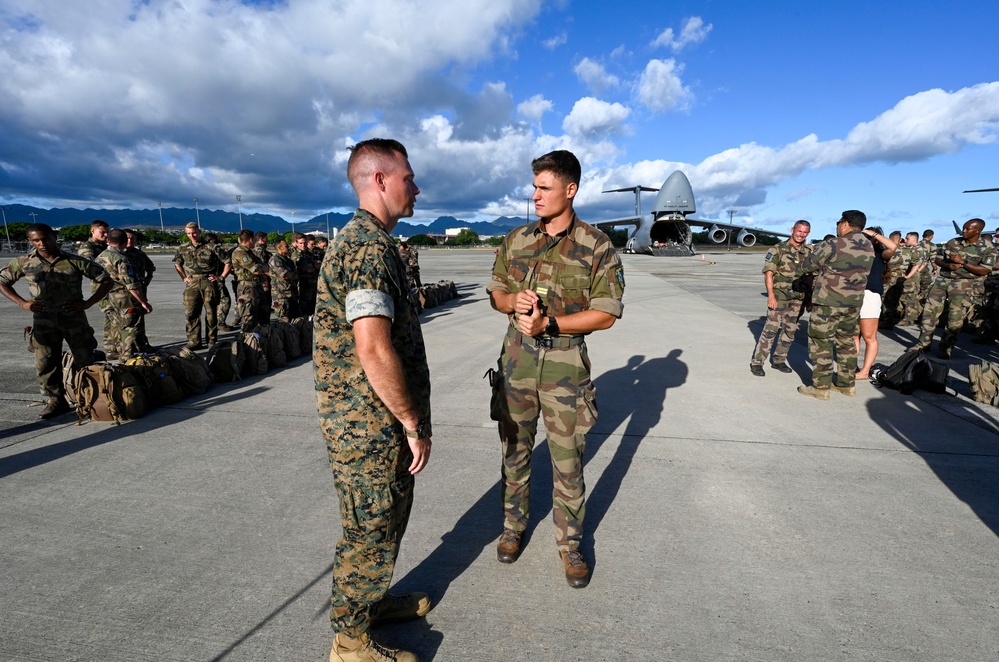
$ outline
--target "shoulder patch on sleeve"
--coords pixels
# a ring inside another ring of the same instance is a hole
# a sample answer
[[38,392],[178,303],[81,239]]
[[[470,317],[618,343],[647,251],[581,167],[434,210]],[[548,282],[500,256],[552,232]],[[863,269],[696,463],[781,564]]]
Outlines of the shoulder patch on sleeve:
[[379,290],[365,289],[367,290],[354,290],[348,293],[345,302],[345,313],[347,321],[351,323],[358,318],[376,316],[386,317],[394,321],[394,302],[388,294]]

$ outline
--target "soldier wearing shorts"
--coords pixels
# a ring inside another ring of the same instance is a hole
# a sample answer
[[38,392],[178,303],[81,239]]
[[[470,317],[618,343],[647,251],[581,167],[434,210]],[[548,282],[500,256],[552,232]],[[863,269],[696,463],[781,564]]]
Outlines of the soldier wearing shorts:
[[569,585],[578,588],[587,586],[591,572],[580,550],[585,509],[583,462],[586,434],[596,422],[597,408],[584,335],[611,327],[623,312],[624,273],[618,255],[606,235],[577,218],[572,205],[582,176],[579,161],[572,153],[560,149],[533,160],[535,209],[539,220],[510,231],[499,249],[487,288],[493,308],[508,317],[499,366],[498,392],[494,393],[492,417],[498,422],[502,451],[502,487],[504,527],[496,552],[500,562],[512,563],[519,557],[529,514],[530,492],[530,466],[539,416],[543,416],[553,468],[553,515],[558,549]]
[[[32,247],[26,255],[14,258],[0,272],[0,293],[23,309],[33,313],[32,337],[35,366],[41,392],[46,398],[46,405],[39,414],[40,418],[47,419],[70,410],[64,395],[62,368],[62,342],[66,342],[72,354],[75,368],[80,370],[93,362],[97,343],[85,311],[105,296],[114,283],[100,265],[88,259],[61,251],[57,242],[56,234],[49,225],[29,224],[26,229],[27,238]],[[83,300],[81,280],[85,277],[98,285],[89,299]],[[22,277],[28,282],[30,299],[23,299],[12,287]]]
[[810,223],[805,220],[798,220],[793,227],[790,239],[780,243],[768,251],[763,269],[764,280],[767,292],[767,319],[756,346],[750,365],[751,373],[757,376],[766,376],[762,365],[769,355],[776,339],[776,346],[773,350],[772,368],[788,374],[793,371],[787,364],[787,356],[798,326],[798,321],[803,310],[805,295],[804,289],[791,287],[795,279],[796,269],[812,249],[805,243],[810,230]]
[[330,619],[336,635],[330,656],[331,662],[418,662],[414,653],[386,648],[371,639],[368,630],[374,624],[422,617],[430,610],[430,598],[424,592],[398,596],[387,595],[399,548],[412,508],[415,477],[427,463],[431,452],[430,389],[429,368],[415,301],[405,284],[403,267],[390,234],[400,218],[412,216],[418,190],[404,147],[395,140],[373,139],[356,144],[348,161],[348,178],[359,199],[359,207],[329,250],[318,281],[318,303],[315,313],[314,369],[320,425],[325,439],[340,506],[341,530],[334,561]]

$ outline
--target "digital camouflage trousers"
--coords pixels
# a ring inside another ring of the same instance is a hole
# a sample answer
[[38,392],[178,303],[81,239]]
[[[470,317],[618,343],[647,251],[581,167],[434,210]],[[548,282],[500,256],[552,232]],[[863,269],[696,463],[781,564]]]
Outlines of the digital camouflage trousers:
[[519,334],[507,336],[499,363],[502,379],[501,392],[494,398],[491,412],[498,425],[502,449],[502,502],[505,528],[523,532],[529,518],[531,461],[539,417],[543,418],[553,473],[553,516],[557,547],[561,550],[578,549],[582,537],[585,508],[585,486],[583,468],[586,433],[596,424],[597,412],[594,386],[590,378],[590,365],[585,344],[565,349],[546,349],[534,347],[534,341],[528,338],[521,342]]

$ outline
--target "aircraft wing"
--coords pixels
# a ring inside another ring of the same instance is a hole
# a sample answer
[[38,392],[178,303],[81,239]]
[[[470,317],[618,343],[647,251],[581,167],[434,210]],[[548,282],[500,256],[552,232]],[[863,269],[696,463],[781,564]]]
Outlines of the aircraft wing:
[[628,225],[639,226],[642,221],[642,217],[638,216],[631,216],[627,217],[601,220],[596,222],[590,222],[590,224],[602,230],[611,229],[616,227]]
[[692,226],[697,226],[709,229],[713,227],[721,229],[738,231],[745,230],[754,234],[765,234],[780,237],[789,238],[790,234],[748,226],[746,226],[696,219],[686,218],[685,222]]

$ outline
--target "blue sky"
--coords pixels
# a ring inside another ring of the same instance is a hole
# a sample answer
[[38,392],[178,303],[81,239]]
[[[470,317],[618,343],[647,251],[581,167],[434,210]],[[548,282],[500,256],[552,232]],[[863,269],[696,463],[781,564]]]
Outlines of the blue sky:
[[634,208],[630,194],[600,194],[601,190],[639,184],[658,187],[675,168],[685,170],[693,186],[700,218],[721,219],[785,231],[796,218],[807,218],[824,234],[843,209],[860,208],[887,230],[935,228],[947,236],[952,221],[978,216],[999,227],[999,194],[961,194],[965,188],[999,187],[999,46],[995,37],[999,3],[861,2],[621,2],[516,0],[215,2],[208,0],[103,0],[72,4],[56,0],[0,0],[0,203],[23,203],[46,207],[117,207],[194,206],[235,210],[235,195],[242,195],[242,209],[304,219],[327,210],[348,211],[355,204],[344,178],[345,146],[369,136],[395,137],[408,145],[420,188],[416,221],[451,215],[473,221],[524,214],[531,181],[530,159],[554,148],[572,149],[585,165],[577,208],[587,220],[626,215]]

